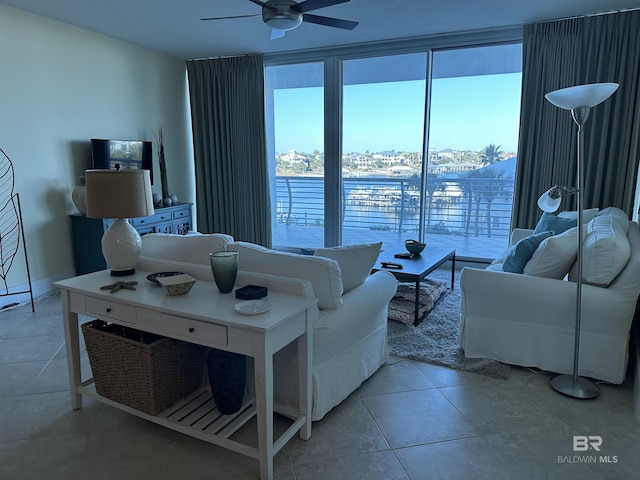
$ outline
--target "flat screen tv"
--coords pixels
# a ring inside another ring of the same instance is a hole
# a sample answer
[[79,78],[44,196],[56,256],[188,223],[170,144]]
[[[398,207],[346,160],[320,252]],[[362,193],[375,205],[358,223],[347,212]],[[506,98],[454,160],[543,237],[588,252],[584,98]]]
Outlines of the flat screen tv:
[[92,164],[92,168],[97,169],[117,169],[116,164],[121,169],[125,170],[134,169],[144,169],[150,171],[151,182],[153,183],[152,154],[152,142],[148,141],[124,140],[98,139],[91,139]]

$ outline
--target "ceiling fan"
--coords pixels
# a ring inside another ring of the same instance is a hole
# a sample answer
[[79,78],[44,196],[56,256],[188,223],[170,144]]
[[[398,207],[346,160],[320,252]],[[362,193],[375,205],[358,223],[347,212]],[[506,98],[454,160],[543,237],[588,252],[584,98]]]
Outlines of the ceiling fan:
[[[264,23],[272,29],[271,39],[280,38],[284,36],[285,32],[297,28],[302,22],[306,22],[348,30],[353,30],[358,24],[358,22],[330,17],[308,14],[307,12],[343,3],[349,2],[351,0],[305,0],[298,3],[293,0],[269,0],[265,1],[255,0],[248,0],[262,7],[262,18]],[[254,17],[261,16],[258,14],[253,15],[245,15],[235,16],[202,18],[203,21]]]

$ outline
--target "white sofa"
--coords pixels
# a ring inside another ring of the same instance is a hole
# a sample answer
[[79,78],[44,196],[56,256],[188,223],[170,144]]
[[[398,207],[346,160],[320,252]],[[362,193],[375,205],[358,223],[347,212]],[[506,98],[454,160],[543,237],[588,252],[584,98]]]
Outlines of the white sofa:
[[[188,273],[198,279],[213,281],[209,260],[209,252],[233,249],[239,252],[239,271],[237,285],[255,284],[266,286],[269,290],[318,297],[318,313],[313,332],[313,399],[312,420],[319,420],[355,390],[387,360],[387,307],[396,290],[397,282],[389,272],[369,273],[377,257],[371,249],[329,249],[323,253],[336,259],[317,256],[298,255],[271,250],[246,242],[233,242],[232,236],[220,234],[183,236],[159,234],[142,236],[142,255],[137,268],[151,271],[176,270]],[[274,393],[277,410],[284,413],[297,407],[297,363],[296,346],[291,344],[277,354],[274,361]],[[248,375],[253,375],[249,364]],[[359,285],[357,276],[363,280]]]
[[[572,374],[573,366],[576,284],[564,277],[575,278],[575,258],[577,254],[576,227],[560,235],[555,235],[539,244],[521,274],[504,272],[505,254],[485,270],[470,268],[463,269],[460,278],[461,300],[461,325],[459,342],[468,358],[490,358],[504,363],[530,367],[563,374]],[[630,330],[640,290],[640,229],[621,210],[611,207],[601,211],[587,223],[583,244],[583,281],[579,375],[618,384],[624,382],[628,358]],[[519,229],[511,236],[513,245],[530,235],[533,231]],[[571,251],[572,241],[576,250]]]

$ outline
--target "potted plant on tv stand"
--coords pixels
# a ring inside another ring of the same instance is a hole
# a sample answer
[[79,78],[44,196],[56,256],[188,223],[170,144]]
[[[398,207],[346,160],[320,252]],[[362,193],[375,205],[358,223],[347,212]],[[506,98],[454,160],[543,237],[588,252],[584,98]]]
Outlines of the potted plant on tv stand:
[[157,148],[159,165],[161,180],[162,201],[160,206],[164,206],[167,207],[177,203],[177,198],[175,195],[171,195],[169,191],[168,186],[164,149],[164,137],[162,127],[156,135]]

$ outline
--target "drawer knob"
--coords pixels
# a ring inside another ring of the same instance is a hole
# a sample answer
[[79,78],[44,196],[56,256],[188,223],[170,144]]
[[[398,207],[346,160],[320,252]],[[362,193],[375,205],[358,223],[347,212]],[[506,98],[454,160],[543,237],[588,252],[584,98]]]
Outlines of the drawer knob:
[[195,329],[192,327],[191,327],[187,330],[191,333],[193,333]]
[[106,312],[108,313],[111,312],[111,308],[106,308]]

